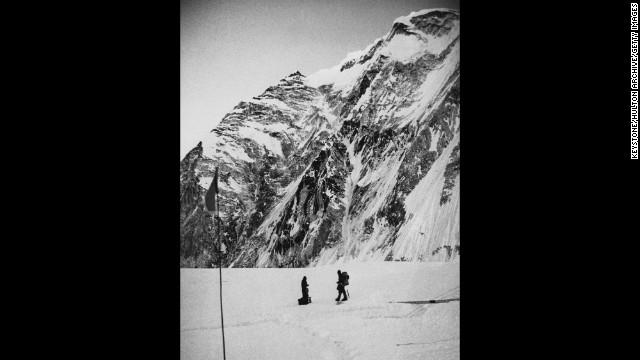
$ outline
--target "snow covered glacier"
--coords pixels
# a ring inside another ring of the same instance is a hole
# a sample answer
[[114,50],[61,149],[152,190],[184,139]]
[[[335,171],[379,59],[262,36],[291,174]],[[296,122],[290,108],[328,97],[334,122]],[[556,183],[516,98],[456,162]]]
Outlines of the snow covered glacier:
[[[180,360],[222,359],[224,351],[227,359],[303,359],[307,360],[350,359],[425,359],[454,360],[460,358],[460,304],[459,259],[447,262],[353,262],[338,265],[340,269],[348,271],[352,280],[348,288],[351,295],[347,302],[336,303],[336,264],[309,268],[223,268],[222,274],[225,347],[223,351],[218,269],[180,269]],[[303,276],[307,276],[312,304],[299,306],[296,299],[302,296],[300,282]],[[436,303],[416,304],[405,301],[436,300]]]
[[317,266],[354,261],[449,261],[459,256],[460,122],[459,78],[460,70],[459,12],[447,8],[415,12],[395,20],[390,32],[363,50],[351,53],[337,66],[306,76],[296,72],[286,77],[260,95],[237,105],[181,162],[181,253],[184,259],[192,259],[193,266],[207,266],[218,261],[207,228],[203,198],[217,165],[220,169],[222,238],[228,252],[223,258],[224,267],[294,267]]

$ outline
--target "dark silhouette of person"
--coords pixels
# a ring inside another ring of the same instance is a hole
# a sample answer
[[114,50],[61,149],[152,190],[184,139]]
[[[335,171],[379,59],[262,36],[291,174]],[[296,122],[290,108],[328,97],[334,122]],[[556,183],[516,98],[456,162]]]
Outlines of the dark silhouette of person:
[[308,285],[306,276],[304,276],[301,282],[302,294],[303,299],[306,301],[308,301]]
[[337,285],[338,283],[337,289],[339,292],[338,297],[334,300],[339,301],[341,301],[340,298],[342,294],[343,296],[342,302],[347,300],[347,295],[345,291],[344,282],[345,279],[340,270],[337,271],[338,275],[338,280]]

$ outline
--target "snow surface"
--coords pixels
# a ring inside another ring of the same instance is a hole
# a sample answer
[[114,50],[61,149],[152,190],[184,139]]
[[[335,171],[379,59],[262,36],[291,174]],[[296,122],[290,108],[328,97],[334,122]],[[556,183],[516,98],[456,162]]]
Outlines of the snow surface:
[[[352,217],[346,216],[343,223],[343,234],[344,242],[341,246],[344,253],[352,253],[354,249],[358,249],[360,260],[371,258],[384,260],[390,249],[380,246],[389,238],[389,227],[380,225],[378,221],[374,221],[374,231],[367,242],[360,242],[364,229],[363,225],[367,218],[374,216],[384,205],[388,198],[392,193],[397,180],[397,175],[402,163],[400,153],[387,157],[381,156],[382,160],[380,164],[374,168],[368,168],[367,174],[358,181],[357,186],[369,185],[370,189],[368,193],[376,195],[372,198],[360,199],[368,205],[356,216]],[[362,160],[364,154],[360,153],[349,159],[354,167],[349,180],[353,186],[353,180],[359,177],[363,167]],[[319,262],[330,261],[329,253],[320,253]],[[350,186],[349,191],[353,192],[356,187]],[[350,155],[354,153],[349,151]]]
[[243,126],[238,129],[238,134],[242,137],[253,141],[262,146],[266,147],[268,151],[269,151],[280,157],[284,157],[282,150],[281,144],[279,140],[263,132],[252,127],[247,126]]
[[[390,302],[401,301],[459,299],[459,260],[448,262],[366,262],[308,268],[276,269],[272,268],[222,269],[222,285],[226,358],[231,359],[432,359],[448,360],[460,358],[459,342],[460,330],[459,324],[460,304],[458,300],[434,304],[407,304]],[[222,358],[222,341],[218,269],[181,269],[181,315],[180,324],[181,360]],[[344,303],[335,303],[337,274],[338,269],[349,272],[351,284],[347,288],[352,297]],[[296,300],[301,297],[300,283],[303,276],[307,276],[312,304],[299,306]]]
[[[252,162],[256,161],[249,157],[243,148],[239,144],[235,142],[235,139],[225,135],[219,136],[214,133],[209,133],[202,141],[203,151],[203,155],[208,158],[219,158],[221,159],[229,164],[234,164],[233,160],[239,160],[248,162]],[[223,154],[227,154],[228,158],[224,156],[219,156]]]
[[294,112],[296,111],[287,105],[287,104],[280,100],[273,98],[260,98],[259,102],[266,105],[270,105],[278,107],[280,110],[284,110]]
[[364,49],[365,50],[359,50],[351,52],[349,52],[345,58],[340,62],[340,66],[344,65],[348,62],[353,60],[357,60],[368,53],[382,38],[378,38]]
[[455,84],[455,80],[459,77],[459,73],[454,79],[453,76],[458,67],[460,55],[460,46],[458,41],[453,47],[447,59],[437,68],[428,73],[420,88],[416,92],[420,100],[415,102],[410,106],[397,111],[393,116],[405,118],[397,126],[402,127],[420,118],[426,118],[433,110],[438,108],[438,104],[445,99],[445,96],[436,96],[445,94]]
[[416,36],[397,35],[393,37],[386,46],[382,49],[381,53],[393,59],[404,63],[413,60],[421,55],[426,47],[426,43]]
[[340,72],[341,65],[338,65],[328,69],[324,69],[312,74],[307,77],[307,86],[317,87],[328,84],[333,84],[332,91],[341,91],[352,88],[358,79],[363,75],[364,71],[370,64],[368,62],[361,64],[355,64],[351,67]]
[[378,58],[374,55],[369,61],[362,64],[354,64],[351,68],[339,71],[348,62],[360,59],[370,51],[372,47],[376,45],[379,40],[384,39],[384,43],[378,51],[379,54],[388,56],[392,59],[405,63],[414,60],[427,52],[438,55],[459,35],[459,21],[454,21],[454,27],[446,36],[436,37],[432,35],[427,35],[420,31],[410,22],[411,18],[435,11],[441,11],[459,13],[454,10],[442,8],[420,10],[396,19],[393,23],[402,23],[422,35],[400,35],[394,36],[389,40],[391,32],[378,39],[365,49],[351,52],[337,65],[331,68],[320,70],[308,76],[306,80],[308,86],[316,87],[333,84],[332,91],[342,91],[351,89],[369,66]]
[[228,182],[230,187],[234,192],[239,193],[243,191],[245,191],[245,186],[242,185],[236,181],[233,177],[229,177]]
[[[444,174],[452,152],[459,142],[459,133],[457,133],[438,159],[433,163],[428,173],[424,176],[413,190],[407,195],[405,204],[407,221],[398,229],[398,236],[393,245],[393,251],[394,257],[415,260],[421,256],[428,257],[437,247],[447,245],[453,249],[459,239],[459,194],[460,178],[456,178],[451,200],[440,207],[439,203],[445,180]],[[447,251],[443,249],[438,254],[444,261]]]

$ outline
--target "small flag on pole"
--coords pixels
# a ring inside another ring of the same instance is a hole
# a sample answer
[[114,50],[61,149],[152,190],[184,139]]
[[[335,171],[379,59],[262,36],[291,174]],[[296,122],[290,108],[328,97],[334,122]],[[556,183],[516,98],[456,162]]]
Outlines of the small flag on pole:
[[214,212],[214,216],[219,217],[218,196],[218,167],[216,167],[215,174],[211,184],[205,196],[205,204],[208,212]]

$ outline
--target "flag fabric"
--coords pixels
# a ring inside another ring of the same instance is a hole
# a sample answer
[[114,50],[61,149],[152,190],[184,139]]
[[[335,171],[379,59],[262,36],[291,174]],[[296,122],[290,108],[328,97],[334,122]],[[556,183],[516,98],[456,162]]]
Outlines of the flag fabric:
[[208,211],[213,212],[215,216],[219,216],[218,201],[218,192],[219,194],[218,187],[218,167],[216,167],[215,174],[211,184],[205,196],[205,204]]

